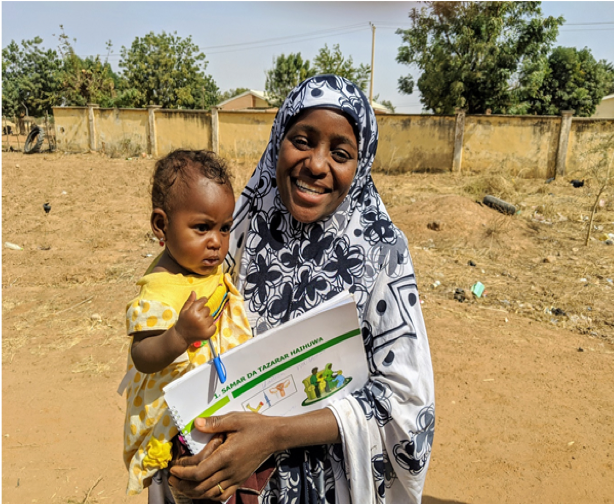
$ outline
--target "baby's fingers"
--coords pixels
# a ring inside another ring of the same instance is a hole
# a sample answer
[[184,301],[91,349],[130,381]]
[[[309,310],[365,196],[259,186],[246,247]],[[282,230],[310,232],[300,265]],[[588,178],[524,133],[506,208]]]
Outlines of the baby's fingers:
[[196,293],[195,291],[192,291],[183,306],[180,312],[181,313],[183,313],[189,310],[194,304],[197,300]]
[[210,309],[207,305],[208,299],[205,295],[195,301],[193,305],[192,304],[192,309],[198,311],[202,316],[206,317],[210,315]]

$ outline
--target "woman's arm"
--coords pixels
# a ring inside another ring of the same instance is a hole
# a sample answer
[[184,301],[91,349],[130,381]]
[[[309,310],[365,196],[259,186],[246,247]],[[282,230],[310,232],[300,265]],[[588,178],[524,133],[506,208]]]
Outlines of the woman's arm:
[[207,297],[196,299],[196,292],[191,292],[178,317],[177,323],[172,327],[164,332],[156,331],[142,331],[134,334],[131,350],[131,356],[137,370],[144,373],[152,373],[160,371],[170,364],[179,356],[187,350],[190,345],[198,341],[206,340],[215,334],[215,322],[210,315],[210,309],[206,305]]
[[[209,499],[222,501],[230,497],[259,466],[274,453],[293,448],[315,445],[330,444],[340,442],[339,429],[334,415],[330,409],[326,408],[316,411],[291,417],[269,417],[250,412],[232,413],[221,416],[195,420],[196,429],[206,433],[226,433],[226,441],[206,459],[201,454],[181,459],[170,469],[171,475],[168,482],[183,494],[194,499]],[[225,491],[220,494],[218,483]]]

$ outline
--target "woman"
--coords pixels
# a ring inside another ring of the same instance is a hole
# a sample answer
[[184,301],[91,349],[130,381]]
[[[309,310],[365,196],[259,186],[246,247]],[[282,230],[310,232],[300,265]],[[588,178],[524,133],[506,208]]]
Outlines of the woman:
[[220,434],[201,454],[181,460],[171,471],[170,484],[189,497],[223,501],[229,498],[263,462],[275,467],[274,475],[254,479],[262,488],[259,503],[309,503],[420,502],[434,431],[434,394],[430,354],[406,238],[391,222],[370,176],[378,140],[377,121],[365,95],[352,82],[329,74],[308,79],[292,90],[277,115],[266,151],[236,205],[232,248],[227,260],[238,289],[244,294],[248,316],[257,334],[297,316],[346,289],[355,295],[370,369],[370,382],[361,390],[317,412],[289,418],[267,417],[252,413],[237,413],[211,418],[197,424],[201,431]]

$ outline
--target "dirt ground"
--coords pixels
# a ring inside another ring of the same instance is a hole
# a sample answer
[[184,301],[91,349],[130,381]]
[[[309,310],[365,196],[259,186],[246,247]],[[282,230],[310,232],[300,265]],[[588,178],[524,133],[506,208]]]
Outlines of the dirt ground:
[[[614,248],[599,239],[614,231],[614,199],[606,194],[596,214],[594,239],[584,248],[586,223],[596,187],[573,188],[566,177],[546,185],[543,180],[514,178],[510,175],[410,173],[396,176],[375,174],[375,182],[395,221],[407,234],[420,288],[435,370],[437,426],[423,503],[430,504],[507,503],[614,503]],[[2,155],[2,491],[4,504],[43,503],[146,503],[146,495],[125,498],[126,473],[121,457],[124,401],[115,391],[123,375],[128,344],[123,321],[125,304],[136,292],[135,283],[159,249],[149,232],[149,179],[154,162],[149,159],[109,159],[96,154],[67,155],[62,153],[25,155],[11,152]],[[476,203],[487,192],[518,205],[520,213],[510,218]],[[485,286],[485,296],[476,299],[469,290],[477,280]],[[237,189],[253,167],[237,167]],[[464,289],[465,302],[453,299],[457,288]],[[24,250],[7,249],[5,241],[20,245]],[[52,205],[48,215],[43,210],[44,202]]]

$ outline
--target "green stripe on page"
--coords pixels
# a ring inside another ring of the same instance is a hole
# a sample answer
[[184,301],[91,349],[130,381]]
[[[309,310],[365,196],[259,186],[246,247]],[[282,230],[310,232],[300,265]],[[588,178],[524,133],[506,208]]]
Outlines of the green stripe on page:
[[[217,411],[230,402],[230,397],[226,396],[221,399],[212,405],[207,409],[197,416],[196,418],[204,418],[208,417],[212,415]],[[186,435],[191,432],[194,428],[194,419],[187,424],[182,430],[182,434]]]
[[360,329],[354,329],[354,330],[332,339],[297,356],[279,365],[264,373],[232,392],[233,398],[236,398],[245,392],[251,389],[260,383],[288,368],[293,366],[304,360],[344,341],[360,334]]
[[[360,329],[355,329],[344,334],[332,339],[297,356],[273,368],[248,382],[231,393],[233,398],[237,398],[242,394],[246,392],[275,375],[311,357],[352,337],[360,335]],[[212,405],[200,414],[196,418],[208,417],[230,402],[229,394]],[[181,432],[185,435],[195,428],[193,419]]]

